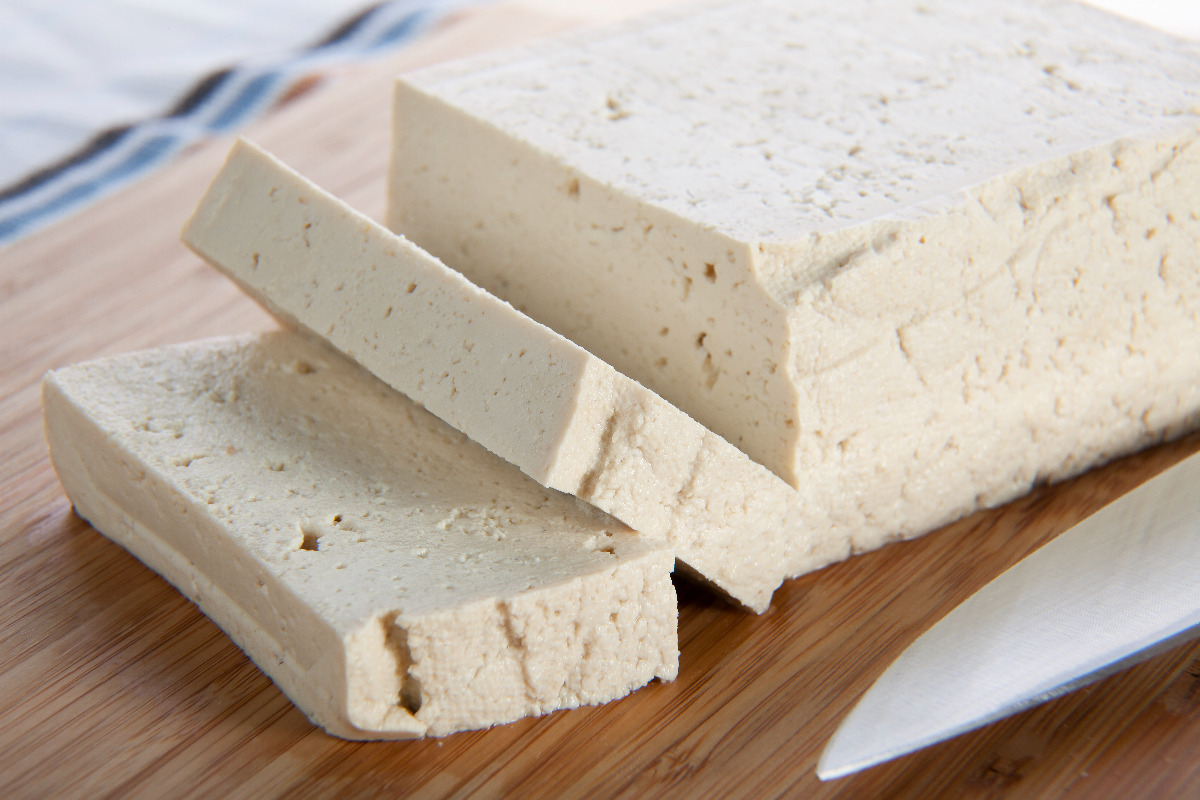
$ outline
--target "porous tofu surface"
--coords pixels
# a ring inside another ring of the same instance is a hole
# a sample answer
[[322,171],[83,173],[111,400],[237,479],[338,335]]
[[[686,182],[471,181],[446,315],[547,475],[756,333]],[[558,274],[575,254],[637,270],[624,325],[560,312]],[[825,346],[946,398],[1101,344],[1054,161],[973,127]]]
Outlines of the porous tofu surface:
[[388,225],[495,293],[655,391],[798,488],[826,517],[813,528],[816,537],[849,535],[856,550],[920,532],[1197,425],[1200,403],[1200,147],[1200,49],[1076,3],[1041,0],[752,1],[703,4],[613,28],[403,75],[397,84]]
[[396,738],[444,734],[623,696],[655,678],[673,679],[678,661],[672,552],[589,506],[535,483],[325,345],[296,333],[280,332],[123,355],[65,368],[47,375],[44,392],[47,433],[54,465],[78,513],[176,585],[218,623],[311,719],[334,734],[351,738]]
[[745,606],[762,612],[781,581],[846,556],[851,547],[848,530],[830,533],[810,521],[815,510],[785,482],[660,397],[576,345],[473,284],[412,243],[364,217],[249,142],[238,142],[185,228],[183,241],[281,318],[311,331],[544,485],[576,495],[626,523],[644,537],[666,541],[690,569]]
[[[743,242],[793,244],[920,205],[1006,173],[1145,130],[1191,128],[1200,109],[1200,48],[1078,3],[1053,0],[911,0],[824,2],[813,0],[692,3],[658,16],[426,69],[401,80],[529,144],[590,178],[627,195]],[[788,281],[820,278],[821,263],[806,275],[791,267]]]

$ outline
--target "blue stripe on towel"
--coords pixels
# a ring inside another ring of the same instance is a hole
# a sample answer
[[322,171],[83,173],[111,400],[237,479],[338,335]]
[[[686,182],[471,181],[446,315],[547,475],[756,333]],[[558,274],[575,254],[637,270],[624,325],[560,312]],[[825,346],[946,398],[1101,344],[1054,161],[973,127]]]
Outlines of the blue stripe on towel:
[[40,203],[13,214],[4,214],[4,204],[0,206],[0,244],[13,240],[21,235],[61,217],[139,177],[165,161],[182,148],[177,137],[160,135],[120,150],[121,160],[96,177],[80,180],[70,180],[71,172],[64,173],[62,181],[52,180],[47,198]]

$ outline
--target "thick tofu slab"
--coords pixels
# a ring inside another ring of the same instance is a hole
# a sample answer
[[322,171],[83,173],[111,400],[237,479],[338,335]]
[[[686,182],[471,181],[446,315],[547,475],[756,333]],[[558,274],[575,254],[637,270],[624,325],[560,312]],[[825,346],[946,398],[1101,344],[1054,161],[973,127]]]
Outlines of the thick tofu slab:
[[544,486],[574,494],[614,516],[649,538],[667,540],[685,565],[746,606],[761,612],[782,580],[845,556],[849,549],[848,535],[814,537],[807,520],[811,513],[798,492],[653,393],[575,345],[482,290],[417,247],[346,206],[248,142],[237,144],[183,232],[183,241],[283,319],[309,329],[482,445],[515,465]]
[[739,1],[704,4],[679,13],[405,76],[397,85],[388,224],[471,279],[635,378],[806,492],[834,528],[853,529],[856,549],[919,532],[1196,425],[1200,399],[1200,116],[1200,50],[1085,6],[1051,0]]
[[355,739],[436,736],[623,696],[655,678],[675,678],[678,661],[672,554],[583,503],[542,488],[332,350],[293,333],[277,333],[118,356],[50,372],[44,383],[45,423],[52,461],[78,513],[173,584],[206,612],[311,719],[334,735]]

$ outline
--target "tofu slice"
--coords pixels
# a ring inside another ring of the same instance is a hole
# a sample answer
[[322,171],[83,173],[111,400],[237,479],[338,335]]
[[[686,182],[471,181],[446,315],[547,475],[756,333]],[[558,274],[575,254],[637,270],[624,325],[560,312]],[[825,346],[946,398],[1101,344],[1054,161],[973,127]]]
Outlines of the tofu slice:
[[735,1],[706,3],[646,20],[405,75],[396,86],[388,225],[478,283],[633,377],[803,490],[833,528],[850,529],[855,550],[924,531],[1197,425],[1200,406],[1200,48],[1084,6],[1053,0]]
[[476,286],[417,247],[350,208],[248,142],[238,142],[183,231],[183,241],[280,318],[315,333],[463,433],[516,466],[539,483],[583,498],[651,539],[667,541],[685,566],[752,610],[763,611],[783,579],[819,567],[849,553],[848,534],[815,536],[807,520],[812,514],[799,492],[653,393],[589,353]]
[[311,720],[336,736],[357,739],[439,736],[623,696],[655,678],[673,679],[679,666],[672,552],[572,498],[546,490],[329,348],[295,333],[274,333],[122,355],[60,369],[47,375],[43,391],[46,433],[54,466],[78,514],[176,586],[220,626]]

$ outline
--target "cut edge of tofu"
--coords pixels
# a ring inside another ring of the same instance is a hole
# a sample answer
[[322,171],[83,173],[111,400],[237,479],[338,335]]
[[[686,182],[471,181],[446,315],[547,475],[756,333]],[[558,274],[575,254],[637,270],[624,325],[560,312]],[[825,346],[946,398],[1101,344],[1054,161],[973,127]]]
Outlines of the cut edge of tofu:
[[[238,141],[181,234],[184,243],[283,321],[319,337],[543,485],[581,497],[648,537],[669,541],[679,558],[731,599],[762,613],[782,581],[845,557],[851,550],[845,534],[814,533],[805,522],[812,517],[802,494],[657,395],[568,340],[475,285],[420,248],[347,206],[250,142]],[[410,302],[435,308],[428,329],[405,329]],[[519,362],[524,372],[510,382],[493,364]],[[330,271],[322,249],[336,253],[340,272]]]
[[[510,722],[523,717],[616,700],[654,679],[673,680],[678,674],[677,609],[671,575],[675,559],[667,548],[651,548],[606,570],[495,600],[478,600],[409,621],[398,610],[375,613],[354,629],[341,632],[279,580],[205,512],[201,504],[97,426],[72,390],[88,379],[80,370],[94,361],[47,373],[42,386],[44,427],[53,466],[76,513],[175,587],[218,625],[310,720],[334,736],[354,740],[406,739],[434,736]],[[581,623],[577,613],[590,601],[596,623],[621,615],[636,618],[643,634],[636,662],[614,672],[611,658],[573,664],[572,683],[553,694],[536,685],[537,662],[569,651]],[[520,662],[514,670],[524,683],[501,697],[482,696],[462,675],[473,675],[479,666],[463,661],[483,655]],[[268,587],[274,601],[254,615],[253,594]],[[152,509],[154,519],[138,518],[127,509],[140,505]],[[234,580],[215,583],[208,574],[234,570]],[[219,569],[195,559],[195,552],[214,559],[224,556]],[[447,629],[483,649],[462,649],[459,636],[448,642]],[[192,558],[168,541],[173,537],[191,545]],[[287,621],[272,611],[285,604]],[[481,706],[487,722],[478,722]]]
[[[789,412],[799,396],[789,382],[788,308],[762,279],[764,257],[778,250],[737,240],[714,228],[699,228],[670,210],[625,195],[505,130],[448,102],[418,81],[400,76],[393,88],[393,134],[385,224],[486,290],[526,311],[535,319],[662,396],[798,490],[803,490],[803,477],[792,461],[801,423]],[[514,213],[495,225],[488,223],[499,208],[539,208],[536,214]],[[754,385],[731,389],[731,369],[746,371]],[[731,330],[741,326],[751,331],[740,337],[736,358],[729,355]],[[749,407],[757,421],[752,427],[744,424]],[[604,311],[594,312],[588,298],[594,298]],[[630,283],[630,271],[637,272],[637,288]],[[604,252],[611,245],[618,250],[611,258]],[[646,309],[671,309],[656,315]]]

